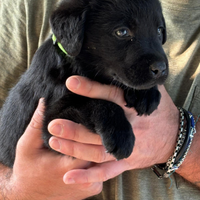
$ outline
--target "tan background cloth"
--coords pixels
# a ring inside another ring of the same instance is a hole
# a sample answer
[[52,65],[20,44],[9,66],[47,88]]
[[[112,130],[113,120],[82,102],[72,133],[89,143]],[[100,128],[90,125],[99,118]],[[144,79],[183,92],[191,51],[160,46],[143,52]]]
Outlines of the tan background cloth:
[[[169,59],[170,67],[170,75],[166,83],[167,90],[177,106],[183,106],[195,114],[200,114],[200,39],[200,0],[162,0],[163,10],[167,24],[168,40],[164,46]],[[56,4],[60,0],[0,0],[0,106],[1,106],[11,87],[15,84],[17,80],[30,64],[32,57],[36,50],[50,34],[49,23],[49,17]],[[144,170],[134,170],[126,172],[119,176],[105,183],[103,192],[96,197],[90,198],[93,200],[181,200],[200,200],[200,191],[175,173],[172,177],[172,184],[170,179],[158,180],[150,169]]]

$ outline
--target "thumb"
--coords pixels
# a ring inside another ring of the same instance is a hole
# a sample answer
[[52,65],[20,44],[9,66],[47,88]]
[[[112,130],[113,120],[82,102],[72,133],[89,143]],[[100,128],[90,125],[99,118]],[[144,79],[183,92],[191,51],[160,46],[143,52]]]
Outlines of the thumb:
[[44,100],[42,97],[39,101],[38,105],[33,115],[31,120],[24,133],[19,140],[17,145],[17,149],[19,152],[19,150],[27,153],[33,150],[34,149],[41,149],[43,146],[43,141],[41,136],[42,132],[43,118],[44,108],[45,110]]
[[65,183],[66,184],[83,184],[87,183],[104,182],[117,176],[125,171],[129,169],[129,167],[126,161],[125,160],[122,160],[118,161],[112,161],[99,164],[93,164],[90,168],[86,169],[74,169],[70,171],[69,171],[64,175],[63,180]]

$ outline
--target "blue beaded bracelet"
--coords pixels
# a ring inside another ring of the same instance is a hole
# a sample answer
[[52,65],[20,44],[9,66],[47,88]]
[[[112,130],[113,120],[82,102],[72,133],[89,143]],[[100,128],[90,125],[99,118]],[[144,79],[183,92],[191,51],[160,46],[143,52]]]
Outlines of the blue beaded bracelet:
[[[183,162],[189,150],[195,133],[196,133],[195,122],[193,115],[189,112],[182,108],[178,108],[180,112],[180,124],[179,133],[175,150],[173,156],[171,156],[167,162],[168,163],[154,165],[151,169],[152,169],[154,173],[159,177],[157,178],[167,178],[177,170]],[[184,119],[186,119],[186,126],[187,127],[183,128],[184,123]],[[164,170],[164,173],[161,174],[158,170],[159,169]]]

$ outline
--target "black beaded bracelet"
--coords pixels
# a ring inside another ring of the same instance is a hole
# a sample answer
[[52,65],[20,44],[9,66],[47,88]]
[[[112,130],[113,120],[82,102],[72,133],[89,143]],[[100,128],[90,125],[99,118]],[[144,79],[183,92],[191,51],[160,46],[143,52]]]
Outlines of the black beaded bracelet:
[[196,133],[195,122],[193,115],[189,112],[187,112],[187,111],[183,109],[184,112],[186,117],[187,123],[187,139],[185,140],[184,145],[179,154],[181,156],[177,157],[177,162],[174,164],[178,167],[176,168],[179,168],[181,164],[182,164],[185,159],[185,158],[187,155],[190,148],[191,144],[193,140],[194,134]]
[[[177,170],[183,162],[190,148],[194,135],[196,132],[194,119],[193,115],[189,112],[182,108],[178,108],[180,113],[180,124],[178,137],[176,146],[174,152],[173,156],[171,156],[167,162],[168,163],[159,164],[155,165],[151,168],[153,171],[158,177],[159,178],[167,178]],[[158,170],[159,169],[164,170],[165,172],[161,174]],[[186,119],[186,126],[184,129],[184,119]]]
[[[192,116],[191,120],[189,114],[185,109],[182,108],[183,111],[186,119],[187,124],[186,131],[186,138],[182,146],[180,151],[175,160],[175,164],[177,164],[181,159],[185,153],[188,147],[189,142],[190,140],[191,128],[188,127],[194,127],[194,121]],[[192,120],[193,122],[193,123],[191,122]]]

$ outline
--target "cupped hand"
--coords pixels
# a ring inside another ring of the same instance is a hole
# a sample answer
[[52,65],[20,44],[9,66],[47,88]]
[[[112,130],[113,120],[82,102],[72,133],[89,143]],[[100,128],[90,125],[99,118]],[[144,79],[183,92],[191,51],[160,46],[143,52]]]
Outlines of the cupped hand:
[[[51,138],[50,143],[51,146],[58,151],[70,156],[83,160],[91,161],[93,163],[86,169],[74,169],[67,172],[63,179],[66,184],[75,183],[90,183],[106,181],[118,175],[127,170],[146,168],[156,164],[166,162],[173,153],[177,137],[179,122],[179,114],[178,110],[174,104],[163,86],[159,86],[159,90],[162,96],[161,101],[157,109],[149,116],[138,116],[134,108],[126,108],[126,103],[124,99],[123,92],[121,89],[114,86],[103,85],[79,76],[73,76],[68,79],[66,83],[68,89],[77,94],[93,98],[102,99],[114,102],[122,107],[128,119],[132,126],[136,139],[133,151],[129,158],[118,161],[111,155],[107,153],[105,148],[103,146],[100,137],[96,134],[92,133],[81,125],[67,120],[58,119],[51,122],[49,126],[50,132],[57,137]],[[53,144],[59,144],[57,149]],[[61,125],[57,128],[53,130],[57,125]]]
[[42,132],[41,130],[43,117],[44,106],[41,99],[40,102],[25,132],[22,136],[18,142],[16,152],[16,157],[11,175],[9,180],[9,184],[6,185],[7,188],[4,196],[10,199],[15,199],[17,195],[18,199],[24,199],[41,200],[45,199],[58,200],[68,199],[73,200],[80,200],[85,198],[91,196],[98,194],[102,189],[102,182],[89,183],[83,184],[78,184],[68,185],[64,184],[63,179],[64,174],[69,171],[75,169],[83,169],[87,168],[90,164],[90,162],[78,159],[74,159],[71,157],[62,155],[49,150],[43,147]]

